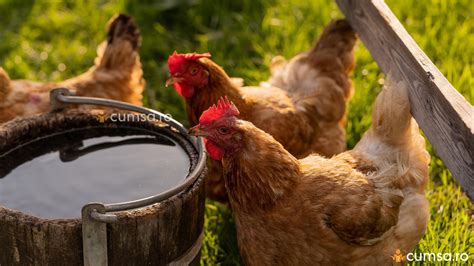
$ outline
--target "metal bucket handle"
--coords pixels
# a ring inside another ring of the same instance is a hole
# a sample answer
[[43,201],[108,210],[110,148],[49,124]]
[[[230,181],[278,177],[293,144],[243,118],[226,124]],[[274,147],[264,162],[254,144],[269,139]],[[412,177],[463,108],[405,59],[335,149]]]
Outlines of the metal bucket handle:
[[[202,172],[206,164],[206,155],[204,151],[203,139],[190,136],[185,128],[181,123],[162,113],[152,109],[138,106],[119,101],[114,100],[91,97],[74,96],[67,88],[57,88],[50,91],[50,101],[53,112],[65,109],[68,105],[77,104],[93,105],[111,107],[127,110],[158,117],[160,121],[165,123],[176,130],[193,145],[198,152],[198,161],[195,167],[183,182],[177,186],[168,190],[153,196],[137,200],[119,203],[105,204],[96,202],[87,204],[82,208],[82,221],[83,241],[84,265],[107,265],[107,250],[106,223],[112,223],[117,221],[117,216],[114,214],[107,214],[107,212],[114,212],[140,208],[157,203],[176,195],[190,187],[198,178]],[[202,232],[197,241],[180,260],[174,261],[170,264],[179,265],[185,265],[189,264],[188,258],[194,258],[199,251],[202,243],[203,234]]]

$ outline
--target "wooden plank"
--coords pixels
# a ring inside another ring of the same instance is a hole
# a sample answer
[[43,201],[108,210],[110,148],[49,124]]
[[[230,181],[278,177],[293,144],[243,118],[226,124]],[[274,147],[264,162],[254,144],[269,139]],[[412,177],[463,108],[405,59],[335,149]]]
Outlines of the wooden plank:
[[396,79],[408,81],[410,98],[413,115],[440,157],[458,182],[467,193],[471,200],[474,200],[474,107],[452,86],[415,42],[386,4],[380,0],[335,0],[384,73],[388,73]]

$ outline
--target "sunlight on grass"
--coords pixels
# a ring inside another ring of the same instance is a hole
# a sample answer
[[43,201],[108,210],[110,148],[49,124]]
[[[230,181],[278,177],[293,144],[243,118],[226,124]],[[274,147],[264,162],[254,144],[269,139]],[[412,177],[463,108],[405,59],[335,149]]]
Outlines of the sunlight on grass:
[[[113,1],[28,1],[0,0],[0,22],[4,25],[0,29],[0,65],[14,78],[24,78],[36,80],[59,80],[79,74],[91,65],[95,56],[97,45],[105,38],[105,24],[112,15],[118,12],[124,12],[134,16],[140,27],[143,37],[141,55],[145,76],[148,83],[145,104],[172,115],[180,121],[186,121],[183,102],[173,89],[163,87],[167,74],[166,59],[174,50],[181,52],[211,52],[215,61],[224,67],[230,75],[244,77],[247,84],[254,84],[268,77],[268,65],[272,57],[279,54],[289,57],[309,48],[327,23],[333,18],[343,17],[334,2],[329,0],[309,1],[305,0],[261,1],[248,0],[236,1],[191,0],[171,1]],[[474,100],[474,55],[473,42],[474,9],[470,0],[402,1],[389,0],[388,4],[415,40],[448,79],[472,104]],[[427,232],[417,248],[417,252],[467,252],[474,256],[473,206],[430,146],[432,158],[431,177],[427,192],[431,205],[431,218]],[[357,65],[352,76],[356,92],[350,104],[348,126],[348,148],[353,147],[371,123],[371,111],[373,102],[382,85],[384,76],[361,42],[356,49]],[[221,264],[232,265],[240,263],[231,213],[225,206],[209,201],[206,205],[206,234],[202,254],[202,264],[209,265]]]

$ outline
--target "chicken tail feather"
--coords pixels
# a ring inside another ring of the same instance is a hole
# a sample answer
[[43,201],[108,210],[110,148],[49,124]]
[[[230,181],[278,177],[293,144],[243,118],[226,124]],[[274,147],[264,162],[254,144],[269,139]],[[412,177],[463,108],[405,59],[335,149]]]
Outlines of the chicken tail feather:
[[[355,33],[346,19],[342,19],[333,21],[326,27],[318,40],[316,44],[310,52],[311,57],[317,65],[325,67],[329,66],[336,67],[342,67],[348,75],[355,66],[355,59],[353,51],[357,38]],[[337,60],[337,64],[331,63]],[[327,71],[332,73],[332,69]]]
[[88,86],[78,88],[78,95],[93,95],[97,97],[102,97],[100,93],[109,95],[108,98],[119,99],[135,104],[141,105],[142,95],[145,85],[142,68],[138,51],[141,39],[139,29],[131,17],[120,14],[111,19],[108,24],[107,40],[102,43],[97,49],[97,56],[95,60],[95,65],[90,71],[94,76],[94,80],[99,80],[107,84],[118,83],[113,85],[114,91],[87,93],[81,90],[90,90]]
[[108,24],[108,28],[107,41],[109,45],[114,43],[115,40],[119,39],[123,39],[128,41],[131,43],[134,50],[137,50],[140,45],[141,40],[140,35],[140,30],[131,17],[123,14],[119,14],[111,19]]
[[410,103],[406,86],[403,82],[399,82],[398,84],[389,77],[386,82],[385,87],[377,97],[372,115],[372,126],[374,133],[384,141],[390,144],[397,145],[410,139],[412,119],[411,120]]
[[423,191],[428,178],[428,166],[430,159],[429,155],[426,150],[424,138],[421,135],[416,121],[412,118],[407,86],[403,81],[397,82],[393,80],[388,76],[385,86],[381,93],[377,97],[372,115],[372,127],[364,136],[354,149],[362,151],[370,157],[375,163],[379,170],[370,177],[377,188],[396,188],[402,190],[407,187],[414,187]]
[[141,40],[139,29],[131,17],[121,14],[120,14],[110,19],[108,26],[107,41],[101,44],[98,48],[98,55],[96,59],[96,65],[110,69],[121,68],[127,65],[129,69],[135,65],[135,60],[138,55],[137,53]]

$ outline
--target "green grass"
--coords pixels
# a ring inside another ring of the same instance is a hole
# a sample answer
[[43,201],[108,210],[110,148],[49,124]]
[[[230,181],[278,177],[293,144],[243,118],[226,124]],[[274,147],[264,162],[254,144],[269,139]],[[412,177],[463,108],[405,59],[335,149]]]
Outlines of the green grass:
[[[141,55],[147,86],[145,104],[162,111],[171,113],[177,120],[186,121],[183,102],[172,89],[162,86],[167,75],[166,60],[168,55],[176,49],[180,52],[193,51],[203,52],[210,51],[214,60],[223,66],[230,75],[244,77],[247,84],[253,84],[268,77],[268,64],[273,56],[279,54],[290,57],[303,50],[308,49],[330,19],[342,16],[334,2],[327,0],[314,1],[302,0],[268,1],[243,0],[238,1],[186,0],[142,1],[138,2],[126,1],[28,1],[0,0],[0,66],[4,67],[12,78],[24,78],[36,80],[59,80],[79,74],[92,64],[97,44],[105,37],[105,23],[114,13],[123,12],[133,15],[141,28],[143,39]],[[448,79],[472,104],[474,100],[474,48],[474,8],[470,0],[434,1],[401,1],[389,0],[388,4],[420,46]],[[417,252],[469,252],[471,263],[474,255],[473,207],[430,146],[432,156],[431,177],[427,192],[431,205],[431,218],[427,232],[417,248]],[[348,129],[348,146],[352,147],[371,124],[370,114],[373,101],[380,90],[384,76],[361,42],[356,51],[357,65],[353,76],[356,92],[350,105]],[[206,234],[201,263],[208,265],[223,264],[238,264],[239,260],[231,214],[224,206],[208,201],[206,207]],[[59,68],[60,63],[66,65],[66,70]]]

